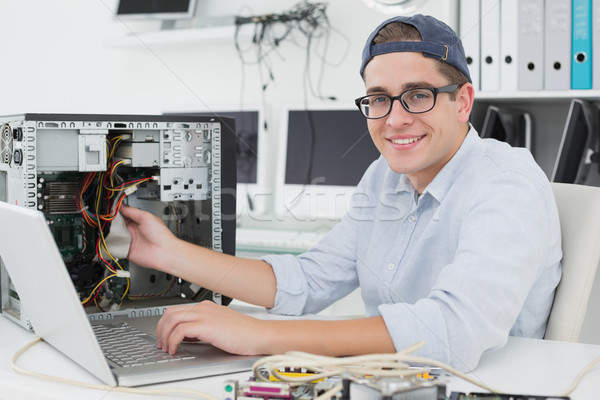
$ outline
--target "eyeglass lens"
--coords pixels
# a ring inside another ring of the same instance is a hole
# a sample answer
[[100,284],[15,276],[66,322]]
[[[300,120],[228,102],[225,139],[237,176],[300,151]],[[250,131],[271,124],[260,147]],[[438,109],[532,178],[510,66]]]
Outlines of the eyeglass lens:
[[[399,99],[405,109],[410,112],[415,113],[420,113],[428,111],[433,108],[435,101],[435,94],[429,89],[413,89],[403,92]],[[360,103],[360,108],[364,115],[369,118],[379,118],[383,117],[389,113],[392,107],[393,99],[397,99],[384,94],[368,95],[362,99]]]

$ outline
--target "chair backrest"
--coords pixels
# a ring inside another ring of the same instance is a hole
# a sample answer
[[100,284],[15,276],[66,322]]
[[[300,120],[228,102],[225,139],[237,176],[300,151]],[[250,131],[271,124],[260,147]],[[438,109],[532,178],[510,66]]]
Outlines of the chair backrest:
[[[561,227],[563,256],[562,261],[562,278],[557,288],[544,339],[578,342],[588,309],[588,305],[600,259],[600,188],[573,184],[551,183],[558,208]],[[595,317],[600,321],[600,314]]]

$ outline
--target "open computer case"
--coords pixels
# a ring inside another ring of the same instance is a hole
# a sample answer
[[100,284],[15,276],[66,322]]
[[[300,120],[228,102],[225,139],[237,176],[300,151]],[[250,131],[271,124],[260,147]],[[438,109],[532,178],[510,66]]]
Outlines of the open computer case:
[[[125,315],[130,316],[161,315],[167,306],[210,299],[225,304],[229,301],[218,294],[163,273],[141,267],[103,251],[103,243],[108,240],[115,211],[122,202],[148,211],[161,218],[176,236],[193,243],[229,254],[235,253],[236,177],[236,145],[234,120],[230,118],[166,115],[23,114],[0,117],[0,200],[43,212],[90,320]],[[25,327],[31,329],[26,310],[21,309],[18,295],[0,259],[1,271],[0,289],[3,314]],[[51,308],[53,299],[39,299]],[[35,242],[25,246],[35,252]],[[0,222],[0,230],[10,228]]]

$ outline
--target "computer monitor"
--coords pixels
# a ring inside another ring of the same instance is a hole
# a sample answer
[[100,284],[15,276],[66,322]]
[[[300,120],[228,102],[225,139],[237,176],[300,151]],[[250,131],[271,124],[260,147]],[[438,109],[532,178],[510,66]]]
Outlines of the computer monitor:
[[598,115],[598,109],[591,103],[587,101],[579,99],[573,99],[571,102],[558,153],[552,176],[552,182],[584,184],[593,160],[597,162],[598,125],[597,122]]
[[163,28],[173,28],[176,20],[190,19],[194,17],[196,8],[197,0],[118,0],[116,10],[117,17],[127,19],[145,20],[150,19],[159,20],[163,20]]
[[268,195],[264,194],[266,186],[266,175],[267,167],[259,155],[267,154],[267,150],[262,148],[268,142],[265,137],[266,133],[264,115],[261,109],[257,107],[240,110],[233,107],[215,107],[208,111],[197,111],[169,112],[164,114],[170,115],[174,114],[188,116],[217,116],[234,118],[237,141],[237,206],[238,214],[261,214],[265,212]]
[[507,143],[514,147],[526,147],[531,153],[532,149],[532,123],[530,114],[523,111],[501,108],[490,104],[487,110],[482,129],[480,133],[482,138],[493,138]]
[[279,141],[279,153],[275,192],[275,209],[278,216],[303,220],[321,219],[338,220],[346,213],[348,200],[367,168],[380,154],[374,145],[368,132],[366,120],[353,104],[334,106],[329,104],[320,106],[312,105],[307,108],[303,106],[283,106],[281,116],[281,127]]

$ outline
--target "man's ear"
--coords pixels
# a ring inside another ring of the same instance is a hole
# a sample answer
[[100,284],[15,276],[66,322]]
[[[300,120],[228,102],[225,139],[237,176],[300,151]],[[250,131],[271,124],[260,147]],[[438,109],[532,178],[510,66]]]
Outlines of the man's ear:
[[474,86],[470,83],[465,83],[459,90],[456,101],[458,102],[459,108],[458,118],[459,122],[468,122],[471,114],[474,100]]

